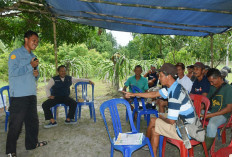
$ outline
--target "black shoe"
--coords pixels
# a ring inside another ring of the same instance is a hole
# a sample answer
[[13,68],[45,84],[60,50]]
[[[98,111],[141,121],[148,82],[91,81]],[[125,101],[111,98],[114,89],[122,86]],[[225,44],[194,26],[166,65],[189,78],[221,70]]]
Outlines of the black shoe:
[[58,125],[56,121],[53,123],[51,122],[46,125],[44,125],[44,128],[49,128],[54,127]]
[[70,121],[66,120],[65,119],[65,124],[76,124],[78,122],[71,119]]

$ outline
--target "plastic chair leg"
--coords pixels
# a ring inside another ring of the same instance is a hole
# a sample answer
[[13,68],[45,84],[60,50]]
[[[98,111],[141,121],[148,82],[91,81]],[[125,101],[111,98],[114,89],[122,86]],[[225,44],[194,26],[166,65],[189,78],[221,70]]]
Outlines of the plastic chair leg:
[[[202,145],[204,149],[205,155],[205,157],[208,157],[209,156],[208,153],[207,149],[206,144],[205,142],[202,142]],[[215,142],[215,140],[213,141]],[[214,144],[215,144],[216,143],[214,143]]]
[[89,105],[90,118],[92,119],[93,109],[92,105]]
[[67,116],[68,112],[67,106],[64,106],[66,118],[67,120]]
[[220,140],[220,129],[218,127],[217,132],[218,136],[218,140]]
[[81,116],[81,105],[79,105],[79,120]]
[[5,122],[5,132],[7,132],[7,128],[8,120],[8,115],[6,115]]
[[56,120],[57,107],[54,107],[54,119]]
[[140,121],[142,114],[141,116],[140,112],[138,112],[137,119],[137,131],[140,132]]
[[111,143],[111,157],[113,157],[114,153],[114,149]]
[[222,144],[225,144],[226,142],[226,128],[222,133]]
[[149,126],[150,118],[150,114],[147,114],[147,126]]
[[[162,152],[158,153],[163,155],[161,156],[164,157],[165,157],[165,150],[167,139],[167,138],[163,136],[163,141],[162,148]],[[159,154],[159,156],[160,156],[160,155]]]
[[77,117],[78,111],[78,107],[76,107],[75,116],[75,122],[77,122]]
[[184,144],[183,143],[180,147],[180,156],[183,157],[188,157],[188,150],[186,149]]
[[126,109],[126,121],[128,121],[128,114]]
[[193,148],[194,147],[190,148],[188,152],[189,156],[190,157],[194,157],[194,152]]
[[164,136],[160,135],[159,140],[159,157],[162,157],[162,150],[163,144]]
[[93,110],[94,122],[96,122],[96,118],[95,109],[93,105],[92,109],[93,107]]

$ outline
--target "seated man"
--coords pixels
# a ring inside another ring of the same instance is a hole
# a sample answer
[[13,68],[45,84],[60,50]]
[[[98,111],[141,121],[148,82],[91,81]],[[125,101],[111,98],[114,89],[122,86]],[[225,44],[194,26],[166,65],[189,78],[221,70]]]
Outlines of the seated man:
[[185,66],[183,63],[178,63],[176,64],[178,79],[177,77],[177,82],[180,84],[190,93],[190,92],[192,88],[193,83],[192,82],[190,79],[191,78],[188,78],[185,74],[184,76]]
[[159,75],[159,79],[162,85],[167,86],[168,88],[167,92],[164,88],[157,92],[141,93],[132,93],[124,92],[126,97],[131,97],[138,96],[146,98],[153,98],[161,96],[167,98],[168,98],[168,114],[167,118],[162,115],[159,115],[159,118],[152,118],[148,127],[146,136],[150,139],[154,154],[154,156],[156,156],[159,143],[159,136],[161,135],[174,139],[181,140],[176,131],[176,125],[175,123],[178,118],[179,115],[183,115],[183,116],[188,123],[192,123],[195,121],[194,110],[190,102],[189,98],[183,90],[184,90],[181,86],[175,79],[177,71],[175,66],[169,63],[165,63],[158,71],[160,71]]
[[194,75],[195,75],[197,79],[194,82],[190,93],[193,94],[197,94],[207,96],[208,93],[210,88],[210,84],[205,75],[204,74],[204,68],[205,68],[204,64],[200,62],[196,62],[194,65]]
[[148,77],[148,84],[149,88],[157,86],[158,79],[158,75],[156,71],[154,70],[156,69],[154,65],[151,65],[150,69],[144,76],[144,77]]
[[[124,86],[123,91],[127,91],[126,90],[129,85],[129,92],[133,92],[132,91],[131,85],[133,85],[137,87],[143,92],[147,92],[149,88],[148,86],[148,82],[147,79],[142,76],[141,75],[142,71],[142,67],[140,65],[136,65],[134,70],[135,74],[135,75],[132,76],[128,78],[128,79],[124,84]],[[133,100],[129,99],[128,99],[124,97],[127,101],[131,104]],[[134,108],[132,105],[131,107],[132,111]],[[137,114],[135,114],[135,119],[137,118]]]
[[[217,128],[221,125],[224,124],[231,115],[232,109],[232,97],[231,95],[232,91],[232,87],[224,82],[220,72],[218,69],[213,68],[208,71],[207,76],[208,79],[211,85],[209,93],[207,96],[210,100],[211,104],[211,108],[207,114],[205,118],[209,118],[209,122],[207,126],[207,131],[206,138],[205,142],[206,142],[207,149],[210,150],[217,132]],[[215,90],[220,89],[217,91]]]
[[53,117],[52,113],[50,109],[54,106],[58,104],[64,104],[68,106],[69,106],[69,112],[65,121],[65,124],[75,124],[76,122],[72,120],[74,117],[77,105],[77,102],[71,98],[69,97],[70,93],[70,86],[78,82],[89,82],[92,84],[94,83],[88,79],[77,79],[70,76],[66,75],[66,68],[64,65],[60,65],[62,66],[59,66],[57,70],[58,70],[59,75],[52,78],[51,78],[46,87],[46,94],[48,98],[42,105],[43,111],[44,109],[45,120],[50,120],[49,124],[48,124],[43,127],[48,128],[50,128],[56,126],[57,126],[57,124]]

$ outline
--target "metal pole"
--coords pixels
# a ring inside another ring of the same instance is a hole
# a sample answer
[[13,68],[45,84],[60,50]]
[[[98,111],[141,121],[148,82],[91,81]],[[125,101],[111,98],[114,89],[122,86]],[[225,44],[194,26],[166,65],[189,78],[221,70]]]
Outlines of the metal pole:
[[[55,62],[56,66],[55,66],[57,70],[58,65],[57,64],[57,46],[56,33],[56,20],[53,16],[52,18],[53,24],[53,28],[54,42],[54,48],[55,58]],[[57,71],[56,69],[56,74],[58,74]]]
[[211,45],[211,68],[213,68],[213,61],[214,57],[213,50],[213,34],[210,35]]

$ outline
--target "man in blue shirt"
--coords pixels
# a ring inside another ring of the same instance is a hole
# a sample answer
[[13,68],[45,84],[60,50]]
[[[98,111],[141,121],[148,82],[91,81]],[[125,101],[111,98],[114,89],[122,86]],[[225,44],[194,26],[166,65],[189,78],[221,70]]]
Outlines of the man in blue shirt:
[[32,31],[27,31],[24,36],[24,46],[15,50],[10,54],[8,64],[10,95],[10,108],[9,106],[10,116],[9,129],[7,137],[6,150],[6,155],[16,157],[16,146],[17,140],[21,131],[23,123],[24,121],[26,133],[25,140],[25,146],[27,150],[35,149],[37,147],[43,146],[47,144],[47,141],[38,142],[38,128],[39,124],[37,112],[36,84],[36,80],[37,80],[39,76],[38,67],[37,69],[39,63],[35,56],[32,52],[32,50],[35,50],[38,45],[39,40],[38,38],[38,34]]
[[147,98],[154,98],[162,96],[163,98],[167,98],[168,100],[168,113],[167,118],[162,115],[159,115],[159,118],[151,118],[149,125],[147,129],[147,133],[146,136],[150,139],[154,154],[155,157],[157,156],[157,150],[159,143],[159,136],[162,135],[171,138],[179,140],[182,140],[176,131],[176,123],[175,123],[178,118],[179,115],[182,115],[188,123],[193,123],[195,120],[194,110],[190,102],[190,100],[186,93],[187,92],[184,92],[181,86],[175,79],[177,71],[176,67],[173,65],[169,63],[165,63],[158,71],[160,71],[159,75],[159,79],[162,85],[167,86],[169,90],[162,89],[157,92],[141,93],[133,93],[123,92],[126,94],[125,97],[133,97],[137,96]]
[[210,84],[204,73],[204,68],[205,68],[204,64],[200,62],[196,62],[194,65],[194,74],[196,77],[197,78],[194,82],[190,93],[193,94],[197,94],[207,96],[207,95],[209,92],[210,88]]

